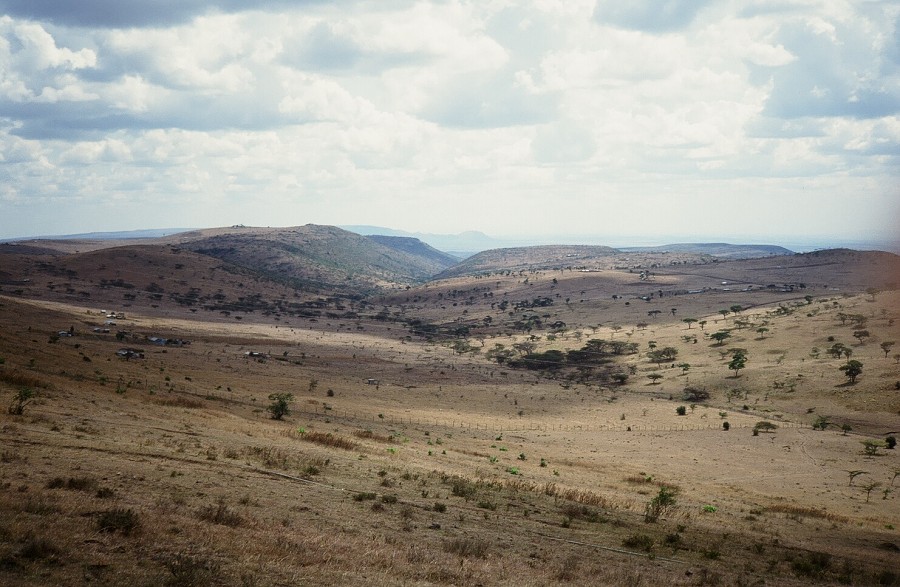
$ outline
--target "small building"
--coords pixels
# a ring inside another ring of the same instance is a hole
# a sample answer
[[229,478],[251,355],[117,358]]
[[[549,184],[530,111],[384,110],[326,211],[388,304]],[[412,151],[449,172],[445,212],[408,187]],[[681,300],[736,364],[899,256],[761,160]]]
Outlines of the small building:
[[374,385],[378,386],[380,382],[379,381],[378,379],[370,378],[368,378],[366,382],[369,385]]

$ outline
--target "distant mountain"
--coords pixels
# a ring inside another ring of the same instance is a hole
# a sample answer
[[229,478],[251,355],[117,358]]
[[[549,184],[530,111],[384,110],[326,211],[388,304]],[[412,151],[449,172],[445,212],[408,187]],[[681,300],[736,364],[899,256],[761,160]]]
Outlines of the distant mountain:
[[783,247],[772,245],[737,245],[725,243],[680,243],[658,246],[634,247],[621,247],[617,249],[624,252],[647,253],[659,253],[666,252],[708,255],[719,258],[730,259],[747,259],[794,254],[795,252]]
[[404,231],[382,227],[365,225],[340,226],[344,229],[362,235],[370,236],[374,235],[408,237],[415,238],[441,251],[451,254],[459,259],[465,258],[481,251],[491,249],[509,246],[510,242],[494,238],[477,231],[468,231],[457,234],[435,234]]
[[9,242],[40,239],[41,240],[115,240],[138,239],[148,239],[162,237],[184,232],[194,229],[182,228],[168,228],[166,229],[145,229],[126,231],[96,232],[62,235],[42,236],[28,237],[8,240],[0,242]]
[[495,271],[513,271],[562,268],[567,267],[586,267],[594,265],[595,260],[619,254],[618,250],[610,247],[578,245],[541,245],[530,247],[517,247],[494,249],[480,252],[466,259],[437,276],[437,278],[446,278]]

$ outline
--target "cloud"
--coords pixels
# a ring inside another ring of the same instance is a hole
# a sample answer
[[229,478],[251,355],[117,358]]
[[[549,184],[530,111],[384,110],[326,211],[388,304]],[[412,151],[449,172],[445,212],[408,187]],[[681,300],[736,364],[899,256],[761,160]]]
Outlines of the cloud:
[[198,16],[215,13],[229,13],[247,10],[271,10],[297,8],[325,4],[324,0],[264,0],[250,4],[242,0],[82,0],[74,3],[56,0],[0,0],[0,12],[17,17],[48,22],[61,26],[112,28],[143,28],[162,27],[185,23]]
[[[412,230],[448,231],[474,229],[495,233],[566,231],[658,232],[674,225],[704,228],[744,213],[738,205],[752,198],[759,210],[777,209],[786,233],[799,224],[847,233],[867,226],[883,231],[891,212],[883,202],[898,198],[899,5],[887,2],[833,3],[818,0],[727,2],[544,0],[530,3],[441,1],[325,2],[274,0],[252,3],[235,0],[137,2],[133,0],[66,2],[0,0],[0,135],[0,238],[18,231],[39,234],[60,214],[88,223],[196,224],[380,223]],[[850,225],[839,208],[813,204],[840,201],[849,193],[875,214]],[[741,226],[775,230],[768,212],[747,216]],[[537,215],[510,215],[509,209],[534,205],[547,212]],[[83,212],[84,205],[104,210],[103,215]]]
[[[789,63],[757,71],[756,76],[770,76],[773,88],[766,105],[766,114],[773,117],[786,118],[850,116],[856,118],[875,118],[897,114],[900,110],[900,71],[895,55],[890,54],[895,45],[896,25],[889,18],[886,23],[874,15],[850,21],[833,17],[806,17],[798,21],[793,21],[780,28],[776,39],[796,58]],[[891,44],[885,39],[895,39]]]
[[594,18],[598,24],[652,33],[665,33],[681,30],[689,26],[700,11],[710,4],[710,0],[633,0],[626,2],[615,0],[598,0],[594,14]]

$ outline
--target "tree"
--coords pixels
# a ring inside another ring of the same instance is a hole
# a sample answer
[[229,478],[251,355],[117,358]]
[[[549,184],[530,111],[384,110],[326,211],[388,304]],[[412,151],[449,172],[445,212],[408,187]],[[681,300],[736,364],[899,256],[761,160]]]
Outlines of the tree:
[[841,366],[839,369],[845,373],[851,384],[855,383],[858,376],[862,373],[863,363],[856,360],[849,360],[846,364]]
[[697,323],[700,325],[702,331],[703,329],[704,331],[705,326],[707,323],[707,321],[705,320],[701,320]]
[[735,377],[739,376],[739,371],[745,367],[747,359],[745,353],[737,351],[733,354],[732,359],[728,366],[729,369],[735,371]]
[[733,305],[729,308],[732,313],[736,314],[740,313],[743,309],[742,306],[738,305]]
[[880,440],[875,440],[867,439],[862,442],[864,449],[864,453],[868,456],[876,456],[878,449],[885,447],[885,443]]
[[662,514],[663,514],[670,508],[675,506],[678,489],[674,487],[664,485],[661,486],[657,495],[647,504],[645,512],[645,522],[649,523],[656,522]]
[[760,338],[763,339],[765,338],[765,332],[766,334],[769,330],[769,329],[765,327],[760,327],[756,329],[756,332],[760,334]]
[[870,334],[868,330],[857,330],[853,332],[853,336],[862,344],[864,338],[866,338],[870,336]]
[[697,322],[697,319],[693,318],[685,318],[681,320],[688,325],[688,329],[690,329],[692,324],[692,323]]
[[778,427],[777,425],[771,422],[765,421],[760,421],[755,424],[753,431],[757,433],[760,432],[774,432]]
[[873,287],[870,287],[865,290],[867,294],[871,295],[871,299],[870,301],[874,302],[877,294],[880,293],[878,289]]
[[690,364],[685,362],[686,363],[681,363],[676,366],[682,370],[682,374],[686,374],[690,368],[691,366]]
[[289,393],[272,393],[267,398],[273,402],[267,408],[271,414],[271,418],[277,420],[281,420],[284,416],[289,415],[290,411],[289,406],[289,402],[293,401],[293,395]]
[[887,358],[892,348],[895,344],[895,342],[893,341],[885,341],[880,344],[880,347],[885,354],[885,358]]
[[848,486],[852,486],[854,480],[857,477],[864,474],[867,474],[867,472],[862,470],[850,470],[846,472],[848,472],[849,476],[849,481]]
[[866,503],[870,502],[869,501],[871,492],[875,489],[881,486],[880,482],[873,481],[862,487],[866,492]]
[[722,346],[725,340],[731,337],[730,332],[726,331],[717,331],[709,336],[717,342],[717,346]]
[[674,360],[677,356],[678,352],[674,347],[665,347],[662,349],[653,350],[647,353],[648,358],[652,361],[658,363],[666,362]]
[[657,373],[653,373],[647,376],[651,380],[652,384],[657,384],[659,379],[663,379],[663,375]]
[[730,314],[730,311],[725,309],[721,309],[717,312],[723,315],[723,318],[727,318],[727,315]]
[[843,352],[846,347],[843,343],[835,343],[826,351],[834,358],[839,358],[842,356]]

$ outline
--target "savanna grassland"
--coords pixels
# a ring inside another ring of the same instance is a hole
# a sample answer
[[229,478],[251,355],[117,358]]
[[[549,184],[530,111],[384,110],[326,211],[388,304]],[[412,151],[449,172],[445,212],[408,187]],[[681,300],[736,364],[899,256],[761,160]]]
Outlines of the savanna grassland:
[[[0,395],[9,406],[0,416],[0,582],[6,585],[548,585],[900,585],[900,462],[889,438],[900,435],[900,301],[896,255],[843,251],[732,262],[697,255],[606,251],[588,259],[507,257],[509,264],[422,283],[390,281],[357,296],[309,291],[193,250],[182,243],[75,252],[47,251],[4,257],[0,301]],[[332,267],[331,282],[345,279]]]

